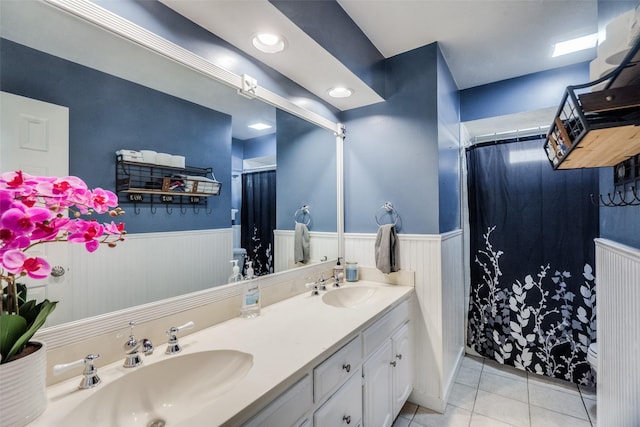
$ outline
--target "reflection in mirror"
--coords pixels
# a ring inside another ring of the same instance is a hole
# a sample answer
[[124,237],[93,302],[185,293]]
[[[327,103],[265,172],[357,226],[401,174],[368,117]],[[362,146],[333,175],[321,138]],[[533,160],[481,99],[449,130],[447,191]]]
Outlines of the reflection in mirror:
[[[168,59],[40,2],[1,2],[0,90],[34,100],[67,107],[69,112],[69,174],[80,176],[91,187],[115,188],[115,152],[120,149],[147,150],[184,156],[188,166],[210,167],[223,188],[219,196],[208,197],[206,210],[162,204],[133,204],[121,197],[129,237],[115,249],[102,248],[90,255],[76,245],[61,245],[46,256],[52,258],[64,256],[67,273],[61,277],[30,284],[33,296],[62,301],[50,318],[50,326],[175,296],[226,283],[230,274],[234,248],[244,248],[249,258],[256,258],[254,232],[244,219],[243,209],[247,209],[242,188],[242,178],[256,172],[256,162],[266,160],[270,169],[275,169],[276,191],[271,207],[275,214],[266,234],[274,237],[272,243],[261,246],[270,252],[271,264],[264,272],[278,272],[294,267],[294,213],[304,203],[311,207],[311,262],[337,257],[335,135],[259,101],[239,97],[235,90]],[[249,120],[265,122],[273,127],[267,131],[258,131],[247,128]],[[3,171],[17,167],[1,164]],[[255,217],[263,214],[262,210],[255,210]]]

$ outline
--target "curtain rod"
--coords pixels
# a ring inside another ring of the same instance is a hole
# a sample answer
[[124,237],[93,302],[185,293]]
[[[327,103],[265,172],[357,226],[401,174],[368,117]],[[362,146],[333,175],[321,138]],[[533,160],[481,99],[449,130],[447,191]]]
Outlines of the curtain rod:
[[485,146],[498,145],[510,143],[530,141],[539,139],[543,140],[546,139],[547,134],[533,134],[535,135],[522,136],[482,142],[473,144],[464,148],[468,151]]

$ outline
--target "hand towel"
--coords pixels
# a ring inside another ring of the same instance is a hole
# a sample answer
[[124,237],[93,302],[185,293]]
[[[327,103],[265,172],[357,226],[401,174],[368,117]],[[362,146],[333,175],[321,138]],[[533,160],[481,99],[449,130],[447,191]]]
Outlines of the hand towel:
[[305,224],[296,222],[294,236],[294,261],[297,263],[305,263],[309,262],[310,256],[310,251],[309,234],[307,226]]
[[382,272],[386,274],[400,270],[399,265],[399,244],[394,224],[386,224],[379,227],[375,243],[375,255],[376,267]]

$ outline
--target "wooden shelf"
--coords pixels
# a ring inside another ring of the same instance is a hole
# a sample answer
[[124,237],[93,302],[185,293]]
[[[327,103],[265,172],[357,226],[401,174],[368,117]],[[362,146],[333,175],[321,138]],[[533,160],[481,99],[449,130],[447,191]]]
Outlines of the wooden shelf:
[[[571,169],[614,166],[640,153],[640,39],[616,69],[607,76],[587,84],[567,87],[561,103],[550,129],[544,147],[553,169]],[[584,90],[607,81],[604,90],[594,92],[584,92]]]

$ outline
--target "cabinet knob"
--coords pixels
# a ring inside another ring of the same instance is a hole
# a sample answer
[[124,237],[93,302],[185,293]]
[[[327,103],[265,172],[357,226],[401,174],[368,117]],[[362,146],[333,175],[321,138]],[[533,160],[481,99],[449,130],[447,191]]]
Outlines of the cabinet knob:
[[349,373],[351,369],[351,365],[349,364],[345,364],[342,366],[343,370],[344,370],[348,373]]
[[347,422],[346,423],[346,424],[350,424],[351,420],[351,416],[343,416],[343,421]]
[[396,361],[391,361],[390,364],[391,365],[394,367],[396,367]]
[[402,359],[402,354],[396,354],[396,358],[400,360]]

